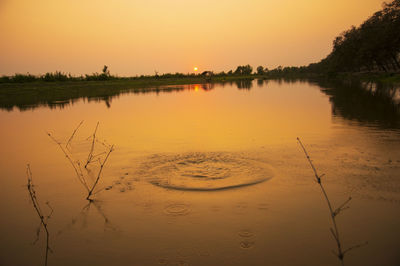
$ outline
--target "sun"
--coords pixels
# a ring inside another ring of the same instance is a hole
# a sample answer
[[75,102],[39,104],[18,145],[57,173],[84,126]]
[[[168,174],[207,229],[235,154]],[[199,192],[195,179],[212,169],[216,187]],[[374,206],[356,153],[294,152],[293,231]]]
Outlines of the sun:
[[193,69],[195,72],[198,71],[198,67],[194,67]]

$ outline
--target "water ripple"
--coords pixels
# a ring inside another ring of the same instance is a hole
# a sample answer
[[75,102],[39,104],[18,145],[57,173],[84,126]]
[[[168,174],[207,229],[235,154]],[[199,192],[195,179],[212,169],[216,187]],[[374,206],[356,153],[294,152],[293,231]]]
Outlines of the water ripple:
[[238,153],[210,152],[198,152],[196,153],[170,154],[157,154],[150,157],[144,162],[139,173],[146,180],[152,184],[161,187],[169,189],[188,191],[217,191],[244,187],[261,183],[273,177],[273,172],[268,164],[255,160],[250,159]]

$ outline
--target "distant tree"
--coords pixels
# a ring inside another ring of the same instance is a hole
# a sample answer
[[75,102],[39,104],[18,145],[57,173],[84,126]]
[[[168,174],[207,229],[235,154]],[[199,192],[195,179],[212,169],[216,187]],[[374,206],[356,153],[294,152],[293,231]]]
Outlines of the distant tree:
[[265,74],[266,71],[265,71],[263,66],[258,66],[256,70],[258,75],[262,75]]
[[110,75],[110,73],[108,69],[108,66],[106,65],[104,65],[102,72],[103,75],[108,76]]
[[238,75],[242,74],[242,66],[238,66],[235,71],[234,74]]
[[238,66],[234,73],[234,74],[239,75],[250,75],[252,73],[253,69],[250,65],[245,65],[243,66]]
[[218,76],[226,76],[227,74],[223,71],[216,74]]

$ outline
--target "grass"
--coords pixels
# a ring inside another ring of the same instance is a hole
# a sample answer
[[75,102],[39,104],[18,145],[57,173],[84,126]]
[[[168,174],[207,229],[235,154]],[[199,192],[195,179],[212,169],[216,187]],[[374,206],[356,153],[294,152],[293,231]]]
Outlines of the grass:
[[184,80],[186,85],[188,83],[199,83],[213,81],[235,80],[240,79],[253,78],[261,75],[251,74],[246,75],[232,74],[217,74],[210,76],[205,76],[198,74],[184,74],[180,73],[149,76],[144,75],[132,77],[119,77],[103,73],[101,74],[95,73],[91,75],[79,76],[71,76],[71,75],[56,71],[56,72],[37,76],[29,74],[16,74],[13,76],[4,76],[0,77],[0,84],[6,85],[15,84],[34,83],[41,84],[46,83],[83,82],[98,82],[111,81],[126,82],[138,84],[148,84],[171,85],[180,84],[179,81]]

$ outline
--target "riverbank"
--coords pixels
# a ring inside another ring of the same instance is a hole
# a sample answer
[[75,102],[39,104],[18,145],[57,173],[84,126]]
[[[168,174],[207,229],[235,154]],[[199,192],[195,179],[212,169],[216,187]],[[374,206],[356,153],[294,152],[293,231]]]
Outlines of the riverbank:
[[360,79],[361,80],[378,82],[389,83],[400,83],[400,73],[355,73],[350,75],[353,77],[355,77]]
[[268,73],[264,75],[215,75],[210,77],[206,77],[199,75],[193,75],[177,77],[162,77],[150,76],[130,78],[115,78],[107,80],[85,81],[80,80],[56,81],[45,81],[41,80],[37,81],[19,83],[15,82],[9,83],[0,83],[0,108],[8,110],[12,110],[15,107],[24,110],[43,105],[52,106],[70,102],[80,98],[85,98],[89,100],[100,100],[109,101],[111,98],[124,93],[144,93],[166,91],[172,91],[183,90],[179,85],[225,83],[237,83],[237,87],[241,89],[250,89],[252,80],[256,79],[263,80],[273,79],[296,80],[337,80],[342,82],[347,80],[370,81],[380,83],[400,83],[400,74],[366,73],[340,73],[333,75],[309,73],[282,73],[278,75]]
[[261,76],[257,76],[257,78],[274,79],[335,79],[342,80],[357,79],[363,81],[368,81],[386,83],[400,83],[400,73],[364,73],[313,73],[306,72],[302,73],[286,73],[272,74],[268,74]]
[[51,105],[55,103],[59,104],[63,102],[73,101],[80,98],[86,98],[90,100],[106,100],[122,93],[140,93],[181,90],[181,87],[173,87],[174,85],[195,84],[218,83],[232,82],[242,83],[247,81],[249,82],[258,76],[217,76],[210,78],[206,78],[202,76],[188,76],[190,77],[170,78],[160,78],[152,77],[136,78],[132,79],[126,78],[113,79],[101,81],[57,81],[53,82],[39,81],[19,83],[0,83],[0,107],[9,110],[15,107],[22,109],[28,109],[33,106],[42,105]]

